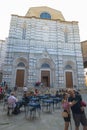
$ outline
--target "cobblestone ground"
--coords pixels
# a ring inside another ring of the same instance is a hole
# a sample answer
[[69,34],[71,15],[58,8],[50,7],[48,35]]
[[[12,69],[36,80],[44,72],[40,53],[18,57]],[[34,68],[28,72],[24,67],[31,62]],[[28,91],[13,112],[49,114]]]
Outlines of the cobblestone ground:
[[[56,108],[55,109],[52,113],[41,112],[41,116],[39,118],[37,114],[35,119],[26,119],[25,117],[24,108],[21,109],[21,113],[17,115],[7,116],[6,111],[7,110],[3,110],[3,104],[1,101],[0,106],[0,130],[64,130],[64,122],[62,117],[61,114],[62,109],[61,108],[59,109],[58,107]],[[87,94],[84,92],[82,92],[82,94],[83,100],[87,102]],[[72,118],[72,130],[74,130],[74,123]],[[86,115],[87,117],[87,105],[85,109]],[[82,130],[82,126],[80,126],[80,130]]]

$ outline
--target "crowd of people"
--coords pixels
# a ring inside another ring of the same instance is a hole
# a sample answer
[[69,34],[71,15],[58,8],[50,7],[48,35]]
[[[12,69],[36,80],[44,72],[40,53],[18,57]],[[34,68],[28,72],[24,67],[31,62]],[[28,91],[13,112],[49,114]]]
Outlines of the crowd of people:
[[[75,130],[79,130],[79,127],[81,123],[83,127],[83,130],[87,130],[87,120],[84,107],[86,107],[86,103],[84,102],[80,93],[78,93],[80,92],[73,89],[65,89],[67,90],[59,89],[61,90],[56,90],[55,95],[55,96],[60,98],[62,99],[62,103],[61,101],[63,111],[62,114],[65,124],[64,126],[64,130],[69,130],[69,126],[72,127],[71,122],[71,118],[73,118],[75,125]],[[8,107],[11,108],[9,107],[13,107],[14,110],[18,109],[19,111],[17,112],[20,112],[20,108],[24,105],[26,105],[29,101],[29,97],[34,96],[36,97],[37,96],[41,94],[41,92],[36,88],[35,87],[34,91],[28,91],[28,89],[25,85],[23,88],[23,93],[22,100],[19,101],[16,96],[15,91],[17,91],[17,88],[16,88],[12,91],[10,91],[9,96],[7,99],[8,104],[12,104],[12,106],[9,105]],[[1,86],[0,87],[0,95],[3,91],[3,90]],[[8,89],[6,85],[5,90],[6,92]],[[9,110],[8,113],[9,115]],[[50,96],[50,93],[49,94]]]

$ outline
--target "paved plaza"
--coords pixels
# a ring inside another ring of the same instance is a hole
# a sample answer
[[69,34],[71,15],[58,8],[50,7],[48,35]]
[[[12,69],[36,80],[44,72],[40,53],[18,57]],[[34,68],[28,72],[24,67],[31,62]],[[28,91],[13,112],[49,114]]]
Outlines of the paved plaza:
[[[53,113],[43,112],[41,110],[41,113],[40,118],[37,113],[36,118],[32,119],[28,119],[30,118],[26,119],[25,117],[24,108],[21,109],[21,113],[17,115],[7,116],[6,111],[7,110],[3,110],[3,104],[1,101],[0,106],[0,130],[64,130],[64,123],[63,119],[61,115],[62,109],[57,107],[58,108],[53,109],[55,110],[51,112]],[[83,93],[82,95],[84,100],[87,102],[87,94]],[[74,123],[72,118],[72,130],[74,130]],[[85,109],[86,115],[87,117],[87,105]],[[80,130],[82,130],[82,126],[80,126]],[[71,130],[70,127],[69,130]]]

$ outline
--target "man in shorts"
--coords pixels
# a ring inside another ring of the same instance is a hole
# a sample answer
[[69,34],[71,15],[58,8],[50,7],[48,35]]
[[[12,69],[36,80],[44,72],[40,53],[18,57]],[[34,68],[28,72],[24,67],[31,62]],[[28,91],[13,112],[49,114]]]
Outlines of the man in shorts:
[[71,104],[71,108],[73,117],[75,124],[75,130],[79,130],[80,122],[82,124],[83,128],[83,130],[87,130],[87,121],[85,113],[84,108],[81,104],[82,98],[80,94],[75,93],[75,91],[71,89],[68,91],[68,92],[70,96],[69,95],[68,102],[72,103]]

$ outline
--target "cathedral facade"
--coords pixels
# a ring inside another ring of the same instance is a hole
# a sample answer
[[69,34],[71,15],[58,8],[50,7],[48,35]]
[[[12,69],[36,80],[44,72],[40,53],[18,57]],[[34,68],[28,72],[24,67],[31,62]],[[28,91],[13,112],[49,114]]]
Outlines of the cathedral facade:
[[83,60],[82,56],[80,40],[78,22],[76,21],[66,21],[61,12],[51,8],[47,7],[43,6],[45,7],[33,7],[29,9],[25,16],[12,15],[10,24],[9,35],[6,41],[7,46],[5,62],[4,67],[3,81],[6,81],[10,87],[14,87],[16,85],[19,87],[28,86],[26,87],[31,87],[35,85],[35,83],[40,82],[46,87],[63,88],[82,87],[83,87],[84,83],[84,77]]

